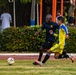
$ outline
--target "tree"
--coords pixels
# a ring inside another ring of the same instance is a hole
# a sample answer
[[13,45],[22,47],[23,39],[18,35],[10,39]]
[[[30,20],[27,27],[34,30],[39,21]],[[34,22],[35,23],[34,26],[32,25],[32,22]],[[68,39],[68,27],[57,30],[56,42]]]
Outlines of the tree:
[[31,2],[31,0],[20,0],[22,4],[23,3]]
[[31,8],[31,18],[30,23],[31,25],[35,25],[35,4],[36,2],[39,3],[39,0],[21,0],[21,2],[25,3],[30,2],[32,1]]
[[[19,0],[22,2],[20,3],[25,3],[32,2],[32,0]],[[38,3],[39,3],[40,0],[34,0]]]
[[5,6],[7,2],[7,0],[0,0],[0,7],[5,7]]
[[32,0],[31,9],[31,18],[30,22],[31,26],[35,25],[35,2],[37,1],[33,0]]

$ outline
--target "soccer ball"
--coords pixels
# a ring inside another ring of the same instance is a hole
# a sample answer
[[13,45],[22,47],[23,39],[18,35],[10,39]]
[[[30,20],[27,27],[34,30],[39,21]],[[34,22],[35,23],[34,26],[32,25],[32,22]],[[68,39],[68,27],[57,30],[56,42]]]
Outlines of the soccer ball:
[[9,65],[13,65],[15,62],[14,58],[11,57],[7,59],[7,61]]

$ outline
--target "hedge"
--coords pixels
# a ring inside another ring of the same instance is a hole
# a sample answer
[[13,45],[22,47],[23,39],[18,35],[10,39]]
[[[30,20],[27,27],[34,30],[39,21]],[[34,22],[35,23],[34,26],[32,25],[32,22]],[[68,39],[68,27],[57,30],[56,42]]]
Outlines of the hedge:
[[[0,51],[5,52],[39,52],[39,49],[42,44],[45,40],[45,31],[43,31],[40,35],[34,36],[34,33],[41,27],[36,27],[38,26],[34,27],[26,27],[20,28],[22,27],[18,28],[20,27],[14,28],[13,27],[5,29],[1,34],[0,32]],[[71,28],[70,26],[69,30],[70,34],[70,39],[69,39],[65,42],[67,43],[65,49],[69,52],[73,52],[71,53],[76,52],[76,28]]]

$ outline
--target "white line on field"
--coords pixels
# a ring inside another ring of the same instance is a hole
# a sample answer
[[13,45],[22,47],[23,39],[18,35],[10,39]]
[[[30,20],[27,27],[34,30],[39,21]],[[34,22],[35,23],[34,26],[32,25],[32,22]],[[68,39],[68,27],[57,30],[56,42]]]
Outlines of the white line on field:
[[[29,55],[30,56],[39,55],[39,53],[0,53],[0,56],[13,55],[18,55],[22,56],[27,55],[25,56]],[[76,54],[70,53],[67,54],[69,55],[76,56]],[[45,55],[46,55],[46,53],[42,54]],[[54,55],[54,53],[50,54],[53,55]]]

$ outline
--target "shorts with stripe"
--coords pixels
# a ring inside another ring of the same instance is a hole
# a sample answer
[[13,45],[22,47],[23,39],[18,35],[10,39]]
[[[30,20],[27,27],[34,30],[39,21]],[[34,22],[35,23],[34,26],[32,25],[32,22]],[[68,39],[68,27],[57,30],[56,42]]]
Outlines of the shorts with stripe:
[[65,46],[60,46],[59,44],[55,44],[54,46],[50,48],[50,51],[56,53],[62,54],[64,47]]

